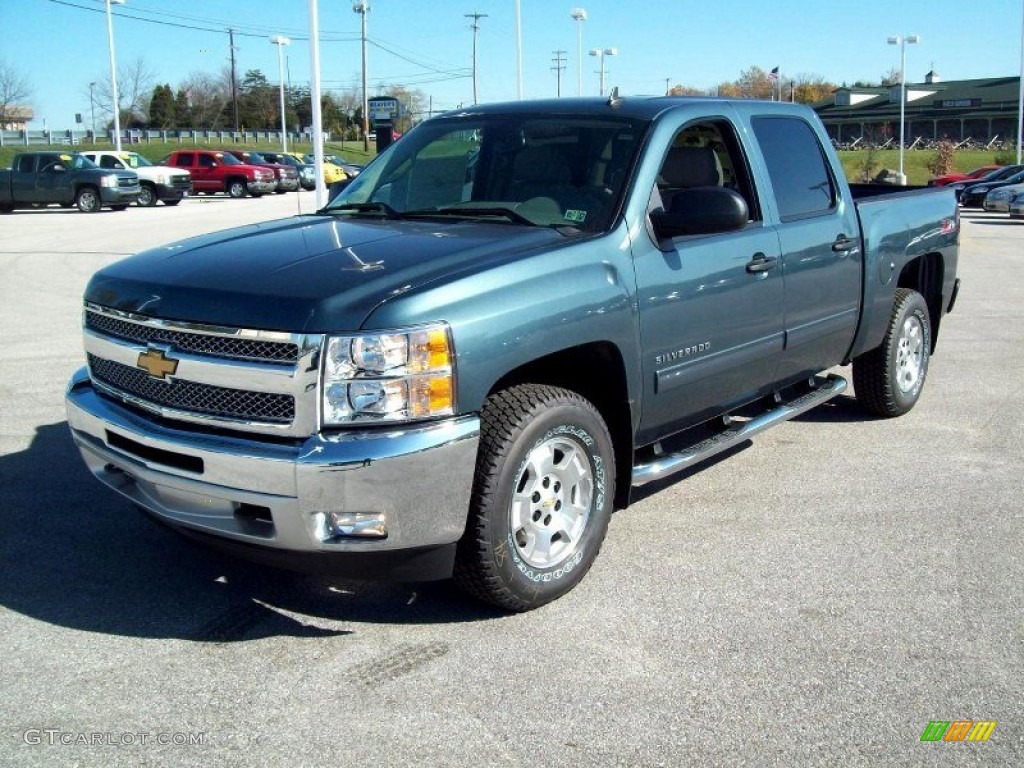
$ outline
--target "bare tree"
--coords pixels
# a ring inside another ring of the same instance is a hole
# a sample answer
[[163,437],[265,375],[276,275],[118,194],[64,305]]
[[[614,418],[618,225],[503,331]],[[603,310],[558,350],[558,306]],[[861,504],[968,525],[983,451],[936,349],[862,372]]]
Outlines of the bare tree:
[[[144,125],[147,119],[149,103],[156,79],[155,71],[144,58],[138,57],[132,61],[118,68],[118,98],[120,109],[120,121],[123,127]],[[111,121],[113,114],[113,99],[109,73],[96,79],[97,87],[96,105],[107,119]]]
[[193,127],[198,129],[215,130],[226,126],[229,120],[225,118],[230,104],[231,92],[230,69],[216,75],[204,72],[193,72],[180,84],[179,89],[185,93],[192,117]]
[[25,106],[24,102],[28,101],[31,97],[31,88],[26,77],[3,57],[0,61],[0,121],[6,121],[9,109],[18,106]]
[[822,76],[814,73],[800,73],[793,78],[791,85],[794,91],[794,96],[793,100],[800,103],[809,104],[823,100],[839,87],[837,85],[828,81]]

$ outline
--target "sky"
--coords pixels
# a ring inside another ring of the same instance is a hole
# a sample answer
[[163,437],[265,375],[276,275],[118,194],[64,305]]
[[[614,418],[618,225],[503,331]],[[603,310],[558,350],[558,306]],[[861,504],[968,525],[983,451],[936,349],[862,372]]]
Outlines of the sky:
[[[1020,73],[1023,0],[987,0],[979,5],[956,0],[859,0],[855,3],[823,0],[725,0],[697,2],[691,0],[591,1],[520,0],[524,97],[543,98],[556,96],[555,51],[563,51],[562,96],[576,96],[581,73],[583,96],[599,93],[598,58],[586,54],[592,48],[615,48],[618,54],[605,57],[607,88],[618,86],[622,95],[664,93],[666,82],[706,88],[737,79],[741,71],[755,65],[767,71],[778,65],[784,76],[816,75],[838,84],[877,80],[900,63],[899,47],[885,44],[889,35],[920,35],[920,44],[906,46],[908,82],[920,82],[932,67],[946,80],[1010,76]],[[381,86],[400,85],[421,90],[436,112],[473,103],[471,21],[465,14],[478,13],[478,89],[481,103],[517,98],[515,0],[368,0],[368,74],[371,97]],[[193,72],[218,73],[229,60],[228,29],[234,27],[238,76],[259,68],[272,84],[279,82],[277,50],[268,37],[279,33],[294,38],[286,50],[291,84],[310,83],[309,0],[128,0],[113,7],[115,50],[120,65],[142,58],[156,72],[156,81],[175,87]],[[30,128],[60,130],[74,127],[74,113],[89,114],[89,83],[110,75],[104,0],[0,0],[0,56],[29,80],[36,117]],[[352,11],[352,0],[318,0],[323,89],[358,89],[360,80],[360,15]],[[587,21],[575,22],[570,12],[578,5],[587,11]],[[578,64],[582,32],[583,67]]]

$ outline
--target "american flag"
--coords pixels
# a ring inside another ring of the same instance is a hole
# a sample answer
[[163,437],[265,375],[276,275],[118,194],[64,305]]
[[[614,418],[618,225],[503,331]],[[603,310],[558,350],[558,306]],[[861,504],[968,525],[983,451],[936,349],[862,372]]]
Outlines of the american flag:
[[779,66],[777,66],[772,69],[768,75],[769,79],[773,81],[777,80],[779,76]]

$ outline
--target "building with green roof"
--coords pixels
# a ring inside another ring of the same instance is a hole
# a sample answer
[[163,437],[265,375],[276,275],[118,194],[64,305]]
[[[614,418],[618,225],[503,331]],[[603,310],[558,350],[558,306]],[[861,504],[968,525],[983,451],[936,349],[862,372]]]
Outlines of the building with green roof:
[[[906,143],[908,147],[919,141],[947,138],[959,142],[970,139],[987,145],[994,142],[1016,143],[1017,135],[1020,77],[1010,77],[942,82],[933,70],[925,77],[925,83],[906,83]],[[900,88],[899,83],[885,87],[845,87],[837,89],[829,99],[813,105],[833,139],[842,144],[851,144],[859,140],[869,143],[883,144],[890,140],[899,142]]]

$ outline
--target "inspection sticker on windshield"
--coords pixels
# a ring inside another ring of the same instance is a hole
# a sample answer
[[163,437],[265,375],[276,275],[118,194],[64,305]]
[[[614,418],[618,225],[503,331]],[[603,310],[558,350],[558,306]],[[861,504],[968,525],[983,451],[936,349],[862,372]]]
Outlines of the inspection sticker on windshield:
[[584,223],[588,212],[581,210],[570,209],[565,212],[564,217],[565,220],[577,223]]

